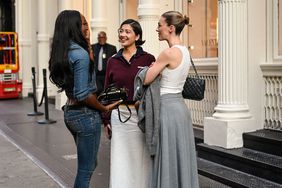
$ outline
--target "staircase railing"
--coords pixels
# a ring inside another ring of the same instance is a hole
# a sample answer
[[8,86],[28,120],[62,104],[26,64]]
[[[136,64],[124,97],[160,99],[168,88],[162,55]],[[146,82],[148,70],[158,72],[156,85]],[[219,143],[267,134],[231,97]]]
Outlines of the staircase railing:
[[203,124],[204,118],[205,117],[211,117],[214,112],[214,107],[216,106],[218,98],[218,78],[217,74],[212,74],[208,73],[210,74],[199,74],[200,77],[205,79],[206,80],[206,84],[205,97],[202,101],[199,101],[185,100],[186,104],[191,112],[192,120],[194,126],[199,128],[203,128],[204,122]]
[[282,130],[282,80],[282,76],[264,76],[265,86],[265,102],[264,106],[265,116],[264,128],[269,129],[278,130]]

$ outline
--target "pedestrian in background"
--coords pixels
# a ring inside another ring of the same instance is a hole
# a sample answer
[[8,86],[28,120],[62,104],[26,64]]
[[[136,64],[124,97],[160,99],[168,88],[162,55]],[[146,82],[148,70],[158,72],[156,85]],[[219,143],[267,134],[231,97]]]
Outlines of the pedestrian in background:
[[95,92],[97,91],[96,82],[96,77],[93,64],[90,60],[89,51],[90,53],[88,38],[88,24],[84,16],[77,11],[73,10],[63,10],[58,16],[56,20],[50,58],[49,62],[50,80],[58,87],[60,92],[65,91],[66,95],[68,98],[66,105],[63,107],[64,111],[64,120],[67,127],[73,136],[77,149],[77,172],[74,187],[77,188],[88,188],[90,180],[97,163],[97,155],[100,141],[101,129],[101,119],[100,112],[106,112],[113,109],[119,102],[118,102],[105,106],[98,102]]
[[115,46],[108,43],[107,42],[107,37],[106,32],[102,31],[101,30],[98,34],[97,38],[98,42],[92,45],[91,45],[93,50],[94,56],[94,67],[96,74],[96,81],[98,90],[97,91],[97,95],[99,95],[104,89],[105,75],[107,66],[107,62],[110,57],[111,57],[118,52]]
[[144,83],[146,85],[150,84],[161,73],[160,88],[161,99],[160,104],[160,119],[159,136],[156,154],[152,159],[153,166],[151,176],[150,188],[195,188],[199,187],[198,183],[197,164],[192,121],[191,116],[182,96],[183,87],[191,64],[189,51],[186,46],[184,46],[180,38],[180,35],[184,27],[189,24],[189,18],[176,11],[171,11],[163,13],[159,20],[157,30],[158,36],[160,41],[166,41],[169,47],[161,52],[156,61],[147,71]]
[[[131,118],[126,123],[122,123],[119,119],[119,113],[116,109],[111,112],[111,116],[106,116],[104,122],[106,133],[109,137],[110,129],[112,129],[111,148],[111,154],[110,185],[111,188],[130,188],[134,187],[143,188],[148,188],[148,176],[150,160],[148,150],[145,144],[145,139],[144,134],[137,125],[138,120],[136,110],[134,106],[135,102],[133,99],[134,89],[134,79],[140,67],[149,66],[155,61],[154,56],[143,50],[141,46],[144,42],[142,38],[142,29],[139,23],[135,20],[131,19],[126,19],[120,26],[118,30],[118,35],[119,41],[122,47],[117,54],[110,58],[108,61],[105,80],[105,89],[109,85],[114,83],[119,88],[125,88],[128,92],[128,100],[127,102],[132,113]],[[119,105],[120,116],[123,120],[129,116],[129,112],[124,105]]]

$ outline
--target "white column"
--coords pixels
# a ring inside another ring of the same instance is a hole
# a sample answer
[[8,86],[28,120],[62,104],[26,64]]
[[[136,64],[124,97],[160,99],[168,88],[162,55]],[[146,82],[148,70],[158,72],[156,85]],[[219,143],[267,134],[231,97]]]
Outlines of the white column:
[[247,101],[247,86],[248,82],[247,71],[248,67],[247,50],[247,0],[218,0],[219,4],[218,8],[219,14],[219,73],[218,103],[214,110],[216,111],[211,118],[205,118],[204,123],[204,142],[211,145],[215,145],[227,148],[243,147],[242,137],[242,133],[255,130],[254,120],[251,115]]
[[[55,97],[55,108],[59,110],[60,110],[63,105],[65,105],[65,104],[67,100],[67,95],[66,97],[65,92],[60,92],[62,93],[57,93]],[[63,11],[64,10],[71,10],[72,8],[72,1],[70,0],[60,0],[59,3],[59,12]]]
[[60,0],[58,1],[59,3],[59,12],[63,11],[64,10],[68,10],[72,9],[72,1],[70,0]]
[[48,5],[47,0],[41,0],[39,1],[38,2],[38,33],[37,37],[38,47],[38,72],[39,80],[37,88],[37,92],[38,100],[41,98],[43,90],[43,69],[47,69],[47,82],[48,86],[47,89],[50,87],[49,76],[48,66],[50,46],[49,37],[50,37],[48,33],[47,22],[48,17],[47,10]]
[[[92,0],[92,9],[91,20],[90,22],[92,34],[91,38],[94,39],[98,38],[97,37],[98,32],[102,30],[106,32],[107,32],[107,10],[106,1],[104,0]],[[96,41],[96,40],[92,42],[95,43]]]
[[32,92],[32,88],[31,71],[31,67],[34,66],[34,61],[32,60],[32,56],[37,53],[35,51],[33,55],[32,52],[31,25],[32,21],[31,20],[32,16],[31,11],[32,9],[31,4],[31,0],[28,0],[24,2],[22,0],[18,0],[15,2],[16,16],[16,30],[18,34],[19,54],[20,71],[19,75],[23,82],[23,90],[22,94],[24,97],[28,96],[28,93]]
[[149,52],[150,53],[151,53],[157,57],[159,53],[160,47],[159,48],[159,43],[157,35],[156,30],[158,24],[159,16],[159,9],[160,5],[159,0],[139,0],[138,9],[138,15],[139,21],[142,27],[143,33],[143,40],[147,40],[143,46],[144,50]]

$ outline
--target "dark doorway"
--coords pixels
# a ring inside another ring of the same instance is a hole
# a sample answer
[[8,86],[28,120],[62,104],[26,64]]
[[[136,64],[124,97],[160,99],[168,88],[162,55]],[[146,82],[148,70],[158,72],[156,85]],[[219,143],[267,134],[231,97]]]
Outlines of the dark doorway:
[[15,31],[15,0],[1,0],[0,3],[0,31]]

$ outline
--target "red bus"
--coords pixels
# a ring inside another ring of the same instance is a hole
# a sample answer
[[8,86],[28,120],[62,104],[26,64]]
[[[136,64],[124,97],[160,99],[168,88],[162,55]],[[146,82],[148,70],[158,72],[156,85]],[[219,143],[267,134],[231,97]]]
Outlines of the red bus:
[[17,33],[13,32],[0,32],[0,99],[13,98],[17,98],[21,96],[22,88],[22,82],[19,78],[19,67],[18,46],[18,42]]

